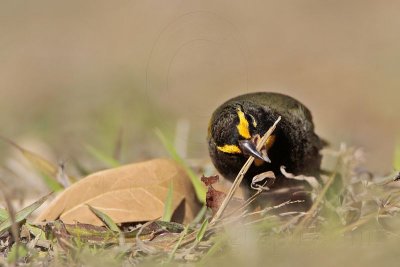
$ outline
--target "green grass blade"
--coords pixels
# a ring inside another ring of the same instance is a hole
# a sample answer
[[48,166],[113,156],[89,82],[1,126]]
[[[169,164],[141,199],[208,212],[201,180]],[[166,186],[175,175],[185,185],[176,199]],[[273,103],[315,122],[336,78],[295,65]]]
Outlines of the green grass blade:
[[58,192],[63,190],[64,188],[61,184],[61,183],[56,180],[51,176],[47,173],[43,172],[39,170],[40,175],[41,173],[42,178],[46,185],[48,189],[52,191],[53,192]]
[[195,190],[197,198],[201,203],[205,203],[206,192],[206,188],[200,180],[199,178],[183,159],[181,158],[172,144],[164,135],[159,129],[156,129],[155,132],[158,137],[164,146],[165,148],[172,158],[174,160],[183,167],[186,172],[190,178]]
[[[48,194],[20,211],[15,214],[15,222],[18,223],[24,220],[33,212],[37,209],[47,200],[50,195],[51,194]],[[1,223],[0,224],[0,234],[11,226],[12,224],[11,220],[9,216],[7,216],[7,218]]]
[[0,208],[0,223],[7,219],[9,216],[8,212],[6,212],[8,211],[2,208]]
[[164,207],[164,212],[161,220],[163,221],[170,222],[172,217],[173,211],[173,185],[172,180],[169,185],[167,196]]
[[196,243],[199,243],[203,238],[207,229],[209,222],[210,221],[206,218],[203,222],[199,230],[199,231],[196,236]]
[[178,241],[175,245],[168,258],[168,262],[170,262],[172,261],[177,250],[181,244],[189,229],[189,224],[187,225],[186,226],[182,232]]
[[7,256],[7,261],[9,264],[13,264],[17,263],[18,260],[23,258],[27,256],[28,255],[28,251],[25,245],[24,244],[20,244],[14,243],[11,248]]
[[116,224],[107,214],[89,205],[87,205],[92,212],[112,231],[117,232],[119,233],[120,231],[119,227]]
[[86,145],[85,147],[88,152],[89,153],[95,158],[99,161],[104,164],[108,167],[116,167],[121,166],[121,163],[112,157],[108,155],[94,147],[89,145]]
[[[63,189],[63,187],[57,179],[58,167],[57,165],[37,154],[22,147],[6,137],[0,136],[0,138],[21,152],[24,157],[33,167],[35,169],[40,173],[45,183],[51,191],[59,191]],[[74,178],[69,177],[71,181]]]
[[200,223],[201,221],[204,217],[206,213],[208,208],[206,207],[208,206],[204,205],[203,206],[197,214],[196,216],[191,223],[192,226],[194,226]]
[[199,262],[198,266],[206,266],[212,262],[215,255],[221,252],[226,245],[228,237],[224,234],[220,234],[213,237],[213,244],[203,256]]

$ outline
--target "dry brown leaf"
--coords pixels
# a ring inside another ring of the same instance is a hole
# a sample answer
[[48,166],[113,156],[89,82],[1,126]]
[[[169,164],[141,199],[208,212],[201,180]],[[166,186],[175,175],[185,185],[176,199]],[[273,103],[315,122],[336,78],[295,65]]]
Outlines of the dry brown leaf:
[[[167,197],[168,190],[171,180],[173,184],[173,209],[175,213],[173,218],[179,217],[185,221],[190,221],[196,214],[199,207],[190,179],[179,165],[173,161],[165,159],[157,159],[149,161],[127,165],[94,173],[74,184],[61,193],[38,217],[36,221],[53,221],[59,218],[65,223],[83,223],[95,225],[104,225],[90,210],[87,204],[107,214],[116,223],[147,221],[154,220],[162,216],[164,211],[164,202]],[[184,206],[184,215],[181,211]]]
[[[202,175],[201,180],[207,187],[206,200],[206,204],[212,211],[214,215],[217,212],[226,196],[226,193],[217,189],[214,188],[214,186],[218,186],[219,179],[219,175],[214,175],[216,176],[211,176],[207,177],[203,176]],[[243,199],[239,198],[233,197],[227,208],[227,212],[231,212],[237,209],[240,205],[244,204],[244,203]]]

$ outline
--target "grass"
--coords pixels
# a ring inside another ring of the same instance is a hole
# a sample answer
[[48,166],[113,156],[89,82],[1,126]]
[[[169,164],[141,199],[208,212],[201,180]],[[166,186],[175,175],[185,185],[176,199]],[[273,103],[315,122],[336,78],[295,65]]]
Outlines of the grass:
[[203,185],[198,177],[187,163],[182,158],[177,152],[172,144],[159,129],[156,129],[156,134],[159,139],[162,143],[167,151],[173,159],[177,162],[184,168],[191,180],[195,190],[197,198],[199,201],[204,203],[206,194],[206,190],[204,185]]
[[[376,261],[380,260],[385,263],[391,263],[398,254],[394,249],[399,240],[400,220],[398,213],[400,209],[400,192],[398,185],[394,180],[396,173],[387,177],[374,175],[360,169],[360,150],[343,146],[338,151],[328,150],[324,154],[337,164],[327,164],[335,167],[328,171],[329,175],[322,175],[323,181],[320,187],[313,187],[311,194],[314,200],[312,208],[307,212],[288,212],[283,209],[293,203],[289,202],[255,211],[246,203],[235,212],[209,220],[212,215],[208,209],[203,208],[193,222],[185,225],[170,222],[172,214],[169,203],[165,207],[164,215],[161,221],[151,221],[144,224],[116,225],[108,215],[94,207],[89,208],[105,223],[105,227],[80,224],[69,225],[58,221],[41,224],[35,224],[26,219],[46,200],[47,195],[22,210],[9,214],[6,209],[0,209],[0,264],[60,265],[77,266],[82,264],[99,266],[120,265],[143,265],[188,263],[192,262],[200,266],[207,265],[261,265],[287,266],[306,261],[308,266],[316,266],[319,261],[335,260],[347,264],[355,259],[366,266],[376,266]],[[175,160],[190,170],[192,177],[200,177],[200,173],[195,173],[186,162],[175,153],[172,146],[162,135],[158,134]],[[167,194],[166,203],[172,202],[173,187],[171,183]],[[99,161],[105,157],[97,157]]]
[[171,181],[169,185],[167,197],[165,201],[165,204],[163,216],[161,219],[163,221],[170,222],[173,215],[173,207],[172,209],[173,203],[173,182]]
[[14,215],[14,218],[12,218],[11,214],[8,215],[0,221],[0,234],[1,234],[6,230],[10,228],[13,224],[14,223],[19,223],[26,219],[29,215],[37,209],[46,201],[49,196],[50,195],[48,195],[41,198],[30,205],[19,211]]

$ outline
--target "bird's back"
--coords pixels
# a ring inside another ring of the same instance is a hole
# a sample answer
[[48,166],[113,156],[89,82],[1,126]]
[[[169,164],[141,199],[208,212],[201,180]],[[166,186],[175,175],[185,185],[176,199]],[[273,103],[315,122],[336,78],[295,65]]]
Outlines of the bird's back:
[[289,119],[294,122],[298,122],[302,124],[308,123],[307,127],[312,127],[308,130],[313,130],[314,126],[312,122],[312,117],[311,113],[307,107],[297,100],[289,96],[283,94],[271,92],[255,92],[241,95],[231,99],[227,102],[241,102],[243,101],[252,102],[258,105],[266,107],[276,111],[285,119]]

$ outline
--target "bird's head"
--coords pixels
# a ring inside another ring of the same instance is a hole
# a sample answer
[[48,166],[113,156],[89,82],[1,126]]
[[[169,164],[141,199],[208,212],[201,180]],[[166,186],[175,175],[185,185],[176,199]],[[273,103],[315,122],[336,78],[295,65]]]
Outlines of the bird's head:
[[[266,153],[259,152],[256,148],[256,143],[260,136],[261,136],[267,131],[269,126],[265,118],[268,116],[264,108],[256,105],[244,102],[231,103],[227,105],[223,105],[215,111],[210,121],[208,131],[208,137],[210,153],[216,154],[233,158],[237,157],[246,158],[250,156],[254,157],[259,161],[271,163],[271,161]],[[267,141],[266,147],[269,147],[273,145],[275,137],[271,136]]]

